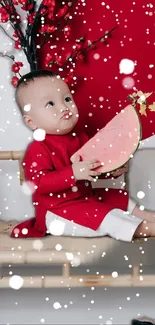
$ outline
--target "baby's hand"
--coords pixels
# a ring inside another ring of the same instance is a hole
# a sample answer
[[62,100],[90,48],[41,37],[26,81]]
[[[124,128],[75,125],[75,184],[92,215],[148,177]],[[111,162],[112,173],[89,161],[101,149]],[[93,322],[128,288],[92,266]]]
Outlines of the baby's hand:
[[75,180],[85,180],[94,181],[94,178],[90,176],[97,176],[102,174],[98,171],[91,170],[101,166],[101,163],[97,160],[95,159],[87,161],[81,161],[80,163],[80,157],[81,156],[77,155],[73,158],[73,156],[71,160],[73,162],[72,167]]

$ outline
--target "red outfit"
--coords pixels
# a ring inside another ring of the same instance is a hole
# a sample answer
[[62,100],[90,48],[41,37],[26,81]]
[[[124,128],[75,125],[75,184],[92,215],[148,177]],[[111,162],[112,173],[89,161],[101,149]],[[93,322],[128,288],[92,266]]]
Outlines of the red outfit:
[[[97,229],[108,212],[114,208],[118,208],[126,211],[128,203],[128,193],[122,190],[112,189],[105,191],[105,189],[92,189],[91,182],[83,180],[75,182],[70,158],[88,139],[87,135],[83,132],[82,132],[75,136],[71,135],[73,131],[65,135],[46,135],[45,141],[34,141],[30,143],[26,151],[23,163],[25,174],[25,179],[28,181],[32,181],[37,187],[37,188],[33,195],[33,204],[35,208],[35,217],[22,223],[15,227],[11,234],[11,237],[16,237],[14,232],[15,228],[18,229],[18,237],[42,237],[46,235],[46,230],[45,219],[47,211],[50,211],[60,216],[69,220],[72,220],[76,223],[90,228],[94,230]],[[28,230],[27,234],[22,233],[23,228]]]

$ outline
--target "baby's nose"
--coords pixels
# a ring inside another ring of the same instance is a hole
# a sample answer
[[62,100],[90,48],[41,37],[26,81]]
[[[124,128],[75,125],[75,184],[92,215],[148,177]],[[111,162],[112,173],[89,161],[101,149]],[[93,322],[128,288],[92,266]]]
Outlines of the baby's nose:
[[62,112],[70,110],[67,108],[69,107],[64,106],[60,108],[60,112],[62,113]]

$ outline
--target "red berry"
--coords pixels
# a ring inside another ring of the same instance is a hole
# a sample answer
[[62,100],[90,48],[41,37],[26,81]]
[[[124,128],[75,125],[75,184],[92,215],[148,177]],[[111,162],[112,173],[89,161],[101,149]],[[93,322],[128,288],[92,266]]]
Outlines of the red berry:
[[66,37],[70,36],[71,32],[71,27],[67,25],[68,26],[65,26],[64,30],[64,34]]
[[6,8],[1,7],[3,8],[0,8],[0,22],[4,23],[8,21],[9,19],[9,15],[5,9]]
[[76,46],[76,50],[81,50],[82,48],[82,44],[80,43],[76,43],[75,48]]
[[13,37],[18,39],[18,37],[16,33],[14,32],[12,36],[13,36]]
[[22,62],[14,62],[12,66],[12,70],[14,73],[18,73],[20,69],[20,67],[24,66],[23,65]]
[[21,45],[19,41],[15,41],[15,43],[14,48],[17,49],[21,49]]
[[23,67],[23,63],[19,61],[17,62],[20,67]]
[[12,76],[11,84],[16,88],[19,78],[18,79],[15,75],[13,78]]
[[44,62],[47,66],[53,59],[53,58],[51,54],[47,54],[45,58]]
[[65,15],[68,9],[68,6],[66,5],[58,11],[57,15],[59,18]]
[[16,5],[18,5],[18,3],[19,5],[18,0],[13,0],[13,4]]

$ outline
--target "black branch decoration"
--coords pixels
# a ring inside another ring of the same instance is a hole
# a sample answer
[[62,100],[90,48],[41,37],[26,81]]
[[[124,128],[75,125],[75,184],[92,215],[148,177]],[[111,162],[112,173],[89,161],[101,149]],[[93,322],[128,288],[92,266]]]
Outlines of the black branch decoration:
[[[66,39],[70,39],[72,31],[69,22],[70,14],[77,2],[77,0],[67,1],[62,5],[59,0],[43,0],[37,9],[37,4],[35,0],[0,0],[0,30],[9,38],[14,42],[14,48],[19,51],[23,51],[30,66],[30,70],[33,71],[38,69],[38,52],[49,40],[52,36],[52,42],[55,36],[62,32]],[[57,68],[57,73],[68,83],[73,82],[75,65],[77,60],[81,60],[85,59],[87,52],[91,49],[95,49],[97,44],[102,42],[106,44],[107,39],[118,26],[117,26],[108,31],[106,31],[103,36],[93,41],[87,41],[86,35],[82,36],[77,40],[75,40],[75,44],[70,53],[68,53],[64,58],[61,51],[54,56],[54,57],[48,53],[44,60],[45,67],[49,70],[56,66]],[[6,51],[3,54],[1,50],[0,56],[11,59],[13,62],[11,70],[14,74],[11,81],[12,84],[15,88],[21,75],[20,70],[23,65],[21,61],[16,61],[14,55],[8,55]],[[22,29],[23,23],[22,19],[18,11],[19,7],[25,12],[26,18],[26,28]],[[13,35],[10,35],[1,24],[9,22],[13,30]],[[41,43],[36,45],[38,29],[42,39]]]

